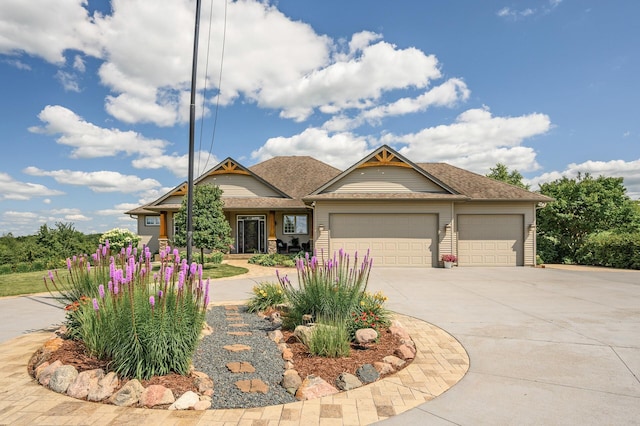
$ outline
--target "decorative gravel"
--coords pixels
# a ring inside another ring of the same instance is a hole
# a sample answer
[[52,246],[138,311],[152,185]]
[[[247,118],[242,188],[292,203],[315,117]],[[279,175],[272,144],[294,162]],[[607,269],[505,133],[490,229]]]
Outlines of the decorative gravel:
[[[256,314],[246,312],[246,306],[238,306],[238,311],[227,311],[224,306],[215,306],[207,312],[207,322],[213,329],[213,333],[200,342],[193,359],[193,363],[196,369],[209,375],[214,383],[214,394],[212,398],[212,409],[260,407],[287,403],[297,401],[280,384],[284,371],[284,362],[275,343],[267,337],[267,332],[277,328],[268,320],[259,318]],[[243,393],[234,385],[239,380],[260,379],[270,387],[266,394],[258,393]],[[230,373],[225,364],[235,361],[249,361],[256,369],[255,373]],[[243,344],[251,347],[251,351],[233,352],[227,351],[222,347],[234,344]],[[241,315],[242,321],[228,321],[226,314],[237,312]],[[249,331],[253,334],[249,336],[238,336],[228,335],[227,331]],[[230,324],[245,323],[248,327],[229,327]]]

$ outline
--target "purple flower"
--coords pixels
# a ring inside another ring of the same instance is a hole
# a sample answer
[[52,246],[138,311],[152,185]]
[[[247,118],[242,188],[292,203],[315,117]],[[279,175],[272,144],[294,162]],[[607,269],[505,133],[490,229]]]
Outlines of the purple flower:
[[184,271],[180,271],[178,277],[178,290],[182,290],[184,283],[185,279],[185,275]]
[[113,282],[110,280],[107,287],[109,292],[113,292]]
[[54,277],[53,272],[49,270],[48,273],[49,279],[52,281],[54,281]]
[[126,256],[127,258],[131,256],[132,252],[132,247],[130,244],[126,249]]
[[114,295],[117,295],[119,293],[119,289],[117,281],[114,285],[113,290]]
[[87,262],[87,272],[89,273],[91,271],[91,267],[90,262]]
[[161,299],[162,299],[162,298],[164,294],[162,290],[159,290],[158,293],[158,298]]
[[105,290],[104,285],[100,284],[98,288],[99,292],[99,297],[103,299],[105,296]]
[[102,256],[105,257],[106,257],[107,251],[107,247],[106,245],[102,247]]
[[191,265],[190,270],[191,275],[196,275],[197,271],[197,263],[193,262]]
[[93,307],[96,312],[97,310],[98,312],[99,308],[98,302],[96,298],[93,298]]
[[200,264],[198,264],[198,275],[200,279],[202,279],[203,273],[203,266]]
[[107,250],[111,247],[110,246],[109,240],[105,240],[105,245],[104,245]]
[[176,248],[174,248],[173,251],[173,256],[177,258],[179,257],[179,250]]
[[72,266],[71,261],[70,257],[69,259],[68,257],[66,260],[67,263],[67,267],[70,272]]
[[96,261],[97,263],[98,258],[98,254],[97,253],[93,253],[92,256],[92,257],[95,263]]
[[149,297],[149,302],[152,307],[152,309],[155,305],[155,299],[153,295]]

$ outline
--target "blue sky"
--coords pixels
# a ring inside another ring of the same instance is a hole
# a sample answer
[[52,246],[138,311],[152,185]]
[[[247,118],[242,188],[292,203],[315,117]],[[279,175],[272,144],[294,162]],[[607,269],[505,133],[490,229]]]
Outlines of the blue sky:
[[[639,3],[630,1],[550,0],[511,1],[491,0],[428,1],[325,0],[235,1],[203,0],[198,80],[197,175],[229,156],[248,166],[277,155],[308,155],[345,169],[382,144],[388,144],[415,162],[447,162],[485,175],[498,161],[520,171],[532,186],[579,172],[624,177],[631,198],[640,199],[640,121],[638,115],[640,54]],[[122,213],[127,210],[153,200],[186,179],[194,1],[178,0],[43,0],[31,2],[0,1],[0,93],[2,150],[0,157],[0,234],[33,235],[42,224],[71,223],[82,232],[103,232],[114,227],[135,228],[135,222]]]

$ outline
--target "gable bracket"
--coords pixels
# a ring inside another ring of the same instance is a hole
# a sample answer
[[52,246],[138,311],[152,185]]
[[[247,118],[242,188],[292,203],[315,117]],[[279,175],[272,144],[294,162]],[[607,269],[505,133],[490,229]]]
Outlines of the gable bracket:
[[413,168],[413,167],[395,156],[396,155],[385,149],[383,149],[372,158],[370,160],[359,165],[357,168],[371,167],[390,166]]
[[230,160],[225,161],[220,167],[215,170],[211,171],[208,176],[224,174],[231,174],[250,175],[250,173],[246,171],[241,168],[234,162]]

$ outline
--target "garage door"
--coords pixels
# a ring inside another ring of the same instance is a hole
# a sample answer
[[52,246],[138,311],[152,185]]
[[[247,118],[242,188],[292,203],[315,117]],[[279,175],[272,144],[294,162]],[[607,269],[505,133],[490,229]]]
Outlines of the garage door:
[[524,240],[523,215],[458,215],[458,265],[463,266],[522,266],[524,262]]
[[330,219],[330,241],[329,245],[331,253],[343,248],[346,252],[354,254],[357,250],[361,257],[368,249],[376,266],[435,266],[437,261],[437,215],[433,214],[331,214]]

